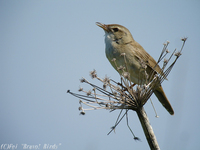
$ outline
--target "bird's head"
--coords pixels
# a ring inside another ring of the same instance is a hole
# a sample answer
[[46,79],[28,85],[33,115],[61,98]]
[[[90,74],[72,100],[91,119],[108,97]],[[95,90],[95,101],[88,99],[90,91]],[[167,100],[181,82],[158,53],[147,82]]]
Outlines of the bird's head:
[[133,38],[131,34],[127,28],[123,26],[116,24],[108,24],[108,25],[97,22],[96,25],[100,27],[104,30],[106,35],[105,34],[105,38],[110,38],[108,39],[114,41],[118,44],[126,44],[131,42],[132,40],[133,42]]

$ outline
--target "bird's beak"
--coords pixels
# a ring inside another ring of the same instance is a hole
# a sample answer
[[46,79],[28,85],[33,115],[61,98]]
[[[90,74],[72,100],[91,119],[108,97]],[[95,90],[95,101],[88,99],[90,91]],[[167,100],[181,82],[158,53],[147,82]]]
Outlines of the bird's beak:
[[102,28],[105,32],[109,32],[109,30],[108,25],[103,24],[98,22],[96,22],[96,25]]

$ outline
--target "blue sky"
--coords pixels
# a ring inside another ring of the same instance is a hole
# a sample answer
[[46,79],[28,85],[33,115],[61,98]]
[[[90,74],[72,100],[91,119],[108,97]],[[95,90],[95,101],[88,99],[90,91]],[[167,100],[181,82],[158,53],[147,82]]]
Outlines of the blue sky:
[[146,50],[150,54],[157,60],[163,46],[162,44],[168,40],[170,41],[169,50],[180,49],[181,43],[180,37],[188,37],[185,47],[179,60],[168,77],[168,80],[163,83],[164,90],[173,107],[175,112],[175,116],[170,116],[153,95],[152,99],[160,117],[156,118],[152,107],[149,102],[145,105],[145,109],[149,118],[161,149],[164,150],[174,149],[178,150],[199,149],[200,120],[198,118],[200,102],[198,95],[200,54],[199,50],[200,30],[200,1],[141,1],[63,1],[20,1],[0,1],[0,66],[1,70],[0,83],[0,118],[1,122],[0,127],[0,144],[18,144],[18,149],[23,149],[22,144],[35,145],[40,145],[40,150],[44,144],[57,145],[59,149],[67,149],[100,150],[121,149],[125,150],[134,149],[149,149],[139,121],[135,112],[129,112],[129,123],[133,131],[143,142],[135,142],[131,134],[126,125],[126,120],[122,121],[114,133],[107,136],[111,126],[113,126],[119,112],[117,111],[111,113],[105,110],[88,111],[85,116],[80,116],[78,109],[79,106],[78,99],[66,93],[68,89],[75,92],[78,90],[79,86],[83,86],[87,91],[91,88],[81,84],[79,80],[82,76],[95,83],[88,75],[91,70],[96,69],[99,76],[104,77],[105,75],[119,81],[118,73],[111,66],[105,56],[104,34],[103,30],[96,26],[95,22],[101,22],[107,24],[113,23],[122,25],[128,28],[136,41],[140,43]]

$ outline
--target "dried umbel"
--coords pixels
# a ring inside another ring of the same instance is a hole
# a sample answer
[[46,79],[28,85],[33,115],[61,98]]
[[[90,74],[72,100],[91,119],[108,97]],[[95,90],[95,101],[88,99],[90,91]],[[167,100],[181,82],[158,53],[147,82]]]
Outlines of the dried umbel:
[[[127,69],[126,64],[126,54],[122,53],[120,56],[124,58],[125,66],[115,66],[121,71],[119,82],[113,80],[107,77],[103,78],[98,77],[96,70],[90,71],[90,75],[92,79],[96,79],[100,81],[100,86],[93,84],[84,78],[80,79],[81,83],[86,83],[92,87],[90,91],[85,91],[82,87],[78,90],[81,94],[74,93],[69,90],[67,92],[76,97],[79,98],[80,105],[79,109],[82,115],[85,115],[85,111],[89,110],[93,110],[104,109],[112,111],[120,109],[120,113],[115,124],[111,129],[112,132],[122,119],[127,115],[129,110],[132,110],[138,112],[146,103],[149,99],[154,91],[154,89],[158,86],[166,79],[173,67],[176,62],[181,55],[182,50],[187,39],[188,38],[182,38],[183,43],[180,51],[174,50],[171,55],[167,59],[167,54],[171,54],[167,48],[170,42],[165,42],[163,49],[159,58],[156,65],[157,65],[163,61],[162,69],[162,73],[157,73],[153,72],[150,74],[146,74],[147,83],[140,85],[136,85],[130,81],[130,75]],[[139,140],[139,138],[134,135],[128,124],[128,119],[127,122],[128,127],[133,135],[135,140]],[[146,67],[145,63],[141,61],[141,63],[145,72]],[[171,64],[168,63],[174,58]],[[111,61],[116,62],[116,58]],[[123,110],[125,111],[123,115]],[[141,117],[140,120],[141,122]]]
[[[168,40],[167,42],[163,44],[164,46],[160,56],[157,62],[157,66],[163,59],[163,65],[162,67],[163,75],[159,74],[154,74],[152,71],[152,74],[146,74],[146,77],[148,80],[149,76],[153,76],[151,81],[147,80],[146,84],[140,85],[135,86],[135,88],[133,88],[134,83],[130,82],[129,77],[130,79],[130,75],[128,71],[125,66],[116,66],[121,70],[122,74],[120,74],[120,82],[115,81],[107,77],[103,78],[98,77],[96,70],[91,71],[90,74],[91,78],[99,80],[102,83],[103,87],[93,84],[84,78],[80,80],[82,83],[86,83],[92,86],[92,90],[86,91],[84,91],[82,87],[77,91],[82,92],[86,94],[87,95],[81,94],[77,94],[69,91],[67,92],[81,99],[81,103],[82,103],[92,108],[83,109],[81,110],[100,109],[108,109],[112,110],[119,109],[128,109],[137,110],[137,108],[142,106],[145,104],[152,94],[155,87],[162,83],[167,77],[172,69],[177,60],[180,56],[184,45],[187,38],[182,38],[183,44],[181,50],[177,52],[176,48],[167,60],[166,55],[170,53],[168,49],[167,48],[169,44]],[[171,63],[167,69],[166,68],[172,58],[173,55],[176,55],[175,60]],[[124,57],[125,65],[126,63],[126,56],[123,52],[120,57]],[[140,62],[143,63],[144,69],[146,68],[144,62]],[[114,63],[117,60],[113,59]]]

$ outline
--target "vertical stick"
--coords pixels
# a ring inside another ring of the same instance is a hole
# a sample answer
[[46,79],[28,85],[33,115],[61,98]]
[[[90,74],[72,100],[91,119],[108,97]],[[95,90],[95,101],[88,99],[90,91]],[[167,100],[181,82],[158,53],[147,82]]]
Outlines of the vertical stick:
[[159,146],[154,133],[153,130],[153,129],[150,124],[149,120],[145,111],[143,107],[141,107],[136,111],[142,126],[144,132],[149,145],[151,150],[160,150]]

